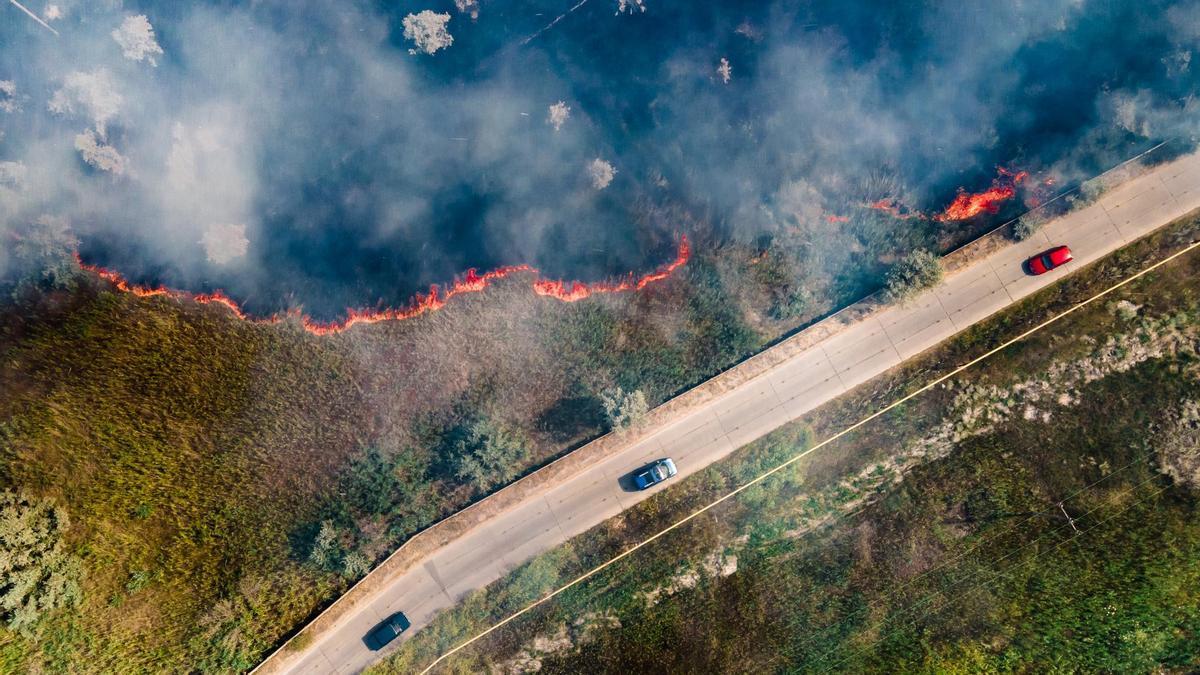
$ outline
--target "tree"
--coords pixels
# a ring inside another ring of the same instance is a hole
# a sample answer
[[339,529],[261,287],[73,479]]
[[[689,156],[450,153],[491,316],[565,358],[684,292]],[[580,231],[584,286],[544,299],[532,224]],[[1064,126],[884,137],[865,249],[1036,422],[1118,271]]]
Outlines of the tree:
[[904,303],[912,299],[922,291],[937,285],[943,279],[943,271],[939,257],[925,249],[916,249],[893,265],[887,276],[884,296],[890,302]]
[[498,485],[509,482],[519,474],[529,454],[528,441],[518,433],[485,418],[479,417],[458,425],[449,432],[443,440],[443,448],[454,476],[464,481],[480,492],[485,492]]
[[33,499],[7,490],[0,494],[0,614],[11,629],[27,635],[31,634],[33,626],[46,614],[61,607],[78,605],[81,599],[80,580],[82,576],[82,567],[78,559],[67,552],[63,537],[69,526],[68,516],[49,499]]
[[643,422],[649,410],[649,405],[643,392],[639,389],[628,393],[619,387],[605,391],[601,395],[601,400],[611,429],[615,431],[623,431],[639,425]]

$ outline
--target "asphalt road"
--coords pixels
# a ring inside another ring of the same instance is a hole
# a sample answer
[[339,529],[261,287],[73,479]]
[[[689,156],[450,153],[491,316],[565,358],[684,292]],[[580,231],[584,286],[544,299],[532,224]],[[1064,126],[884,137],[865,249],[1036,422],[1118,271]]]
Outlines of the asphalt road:
[[[1104,195],[1097,203],[1046,224],[1032,239],[1005,248],[954,275],[907,306],[890,308],[833,336],[659,429],[632,447],[581,472],[543,494],[532,497],[465,534],[383,588],[370,603],[335,627],[290,664],[289,673],[354,673],[381,656],[365,647],[362,639],[373,626],[395,611],[404,611],[412,623],[409,635],[426,625],[439,612],[470,591],[487,585],[538,553],[559,544],[678,481],[679,477],[644,492],[626,492],[617,480],[647,462],[666,456],[674,458],[682,478],[699,470],[745,444],[798,417],[1033,292],[1056,282],[1073,269],[1092,261],[1200,206],[1200,154],[1175,160]],[[1030,256],[1060,243],[1071,246],[1076,262],[1040,277],[1026,276],[1021,263]]]

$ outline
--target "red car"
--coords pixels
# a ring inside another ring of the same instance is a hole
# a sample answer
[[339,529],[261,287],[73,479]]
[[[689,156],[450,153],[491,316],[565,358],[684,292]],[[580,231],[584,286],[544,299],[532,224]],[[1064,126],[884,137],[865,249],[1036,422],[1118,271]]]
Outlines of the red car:
[[1040,275],[1052,270],[1073,260],[1073,256],[1068,246],[1059,246],[1032,257],[1026,261],[1026,267],[1029,273],[1033,275]]

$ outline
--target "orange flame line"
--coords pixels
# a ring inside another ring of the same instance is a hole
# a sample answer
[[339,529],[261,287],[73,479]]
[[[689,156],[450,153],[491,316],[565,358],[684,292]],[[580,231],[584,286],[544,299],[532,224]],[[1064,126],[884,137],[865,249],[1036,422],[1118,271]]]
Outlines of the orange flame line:
[[[300,325],[309,333],[320,336],[340,333],[356,325],[408,319],[442,308],[453,296],[483,291],[493,282],[517,273],[532,273],[535,277],[530,286],[537,295],[550,297],[566,302],[574,302],[596,294],[641,290],[650,284],[667,278],[690,259],[691,250],[686,236],[681,236],[676,259],[655,272],[638,277],[631,275],[619,282],[602,282],[590,283],[541,280],[539,271],[527,264],[502,267],[479,274],[473,267],[443,290],[436,285],[431,286],[428,294],[417,294],[407,308],[389,308],[381,310],[347,309],[345,319],[329,322],[321,322],[299,313]],[[196,294],[160,286],[151,287],[131,283],[118,272],[83,262],[77,252],[74,256],[79,267],[112,284],[118,291],[130,293],[138,297],[163,296],[178,300],[189,300],[202,304],[216,304],[224,307],[240,320],[267,325],[279,323],[280,315],[258,318],[248,315],[237,302],[219,290],[210,293]]]
[[598,282],[590,284],[576,281],[570,282],[559,280],[534,280],[533,289],[537,295],[552,297],[565,302],[575,302],[597,294],[612,293],[643,289],[651,283],[666,279],[677,269],[687,263],[692,252],[686,237],[681,237],[676,258],[658,271],[635,278],[632,274],[620,282]]

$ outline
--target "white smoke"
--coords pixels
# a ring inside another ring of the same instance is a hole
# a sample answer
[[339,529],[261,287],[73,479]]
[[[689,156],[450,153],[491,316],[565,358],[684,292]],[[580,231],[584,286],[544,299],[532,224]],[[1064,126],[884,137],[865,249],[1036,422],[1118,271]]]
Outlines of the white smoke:
[[154,57],[164,53],[161,47],[156,41],[153,28],[145,15],[126,16],[118,29],[112,31],[111,35],[121,48],[125,58],[134,61],[147,61],[153,66],[158,66]]
[[587,173],[593,187],[598,190],[602,190],[608,186],[613,180],[617,171],[612,164],[600,158],[596,158],[587,165]]
[[559,101],[549,106],[548,112],[547,123],[551,125],[557,133],[570,116],[571,108],[563,101]]
[[[187,123],[177,121],[172,128],[172,144],[165,160],[165,171],[152,186],[152,191],[159,196],[169,220],[193,232],[212,223],[245,223],[252,218],[252,197],[258,181],[250,171],[253,161],[247,146],[247,131],[236,110],[226,107],[196,110],[195,118]],[[228,231],[222,231],[222,238],[228,238]]]
[[99,137],[95,131],[89,129],[75,137],[74,143],[82,158],[87,164],[95,168],[120,176],[127,173],[128,161],[112,146],[105,143],[103,139]]
[[45,6],[42,16],[47,21],[52,21],[61,19],[64,15],[63,11],[59,5],[51,3]]
[[824,225],[822,217],[825,211],[821,192],[806,179],[798,179],[785,182],[773,196],[770,213],[774,216],[773,220],[784,230],[796,234],[811,236],[814,232],[818,232]]
[[0,161],[0,188],[6,188],[16,190],[23,189],[28,172],[27,168],[22,162],[16,161]]
[[410,54],[424,53],[433,54],[440,49],[447,48],[453,43],[453,38],[448,31],[446,26],[451,17],[448,13],[439,14],[429,10],[424,10],[416,14],[409,14],[403,19],[404,37],[410,40],[415,44],[415,48],[409,50]]
[[215,224],[208,227],[199,243],[203,246],[208,260],[215,264],[224,265],[236,259],[244,257],[247,253],[249,242],[246,236],[246,224]]
[[98,133],[102,136],[106,135],[106,123],[117,115],[124,100],[116,90],[110,74],[106,69],[100,68],[89,72],[73,71],[64,78],[62,86],[54,92],[48,104],[48,109],[55,114],[64,115],[85,114],[94,125]]
[[[27,167],[20,161],[0,161],[0,223],[10,221],[19,212],[20,194],[25,188],[28,172]],[[0,247],[0,270],[3,270],[3,249],[7,248],[7,241],[5,246]],[[0,228],[0,235],[4,235],[4,230]]]

